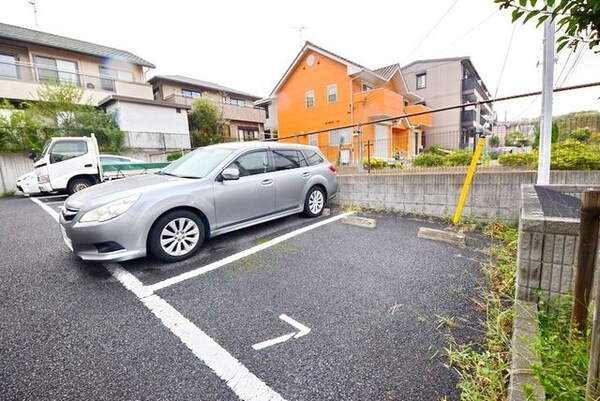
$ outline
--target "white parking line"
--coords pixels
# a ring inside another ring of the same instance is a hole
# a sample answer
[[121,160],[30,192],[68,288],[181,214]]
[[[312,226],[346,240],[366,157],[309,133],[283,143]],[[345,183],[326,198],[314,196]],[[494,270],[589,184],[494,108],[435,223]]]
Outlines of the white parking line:
[[38,198],[48,199],[57,198],[68,198],[68,195],[63,194],[61,195],[57,195],[39,196]]
[[[158,296],[153,294],[151,289],[143,284],[140,280],[116,263],[103,265],[125,288],[134,293],[139,300],[174,334],[201,360],[216,373],[241,400],[248,401],[285,401],[281,395],[277,393],[251,372],[246,367],[215,341],[180,313],[167,302]],[[52,216],[54,220],[58,222],[58,213],[54,210],[36,199],[30,199]]]
[[162,281],[149,286],[153,292],[181,282],[201,275],[239,260],[253,254],[278,244],[289,239],[314,229],[341,219],[353,213],[354,212],[348,212],[333,217],[294,231],[266,242],[258,245],[205,266]]

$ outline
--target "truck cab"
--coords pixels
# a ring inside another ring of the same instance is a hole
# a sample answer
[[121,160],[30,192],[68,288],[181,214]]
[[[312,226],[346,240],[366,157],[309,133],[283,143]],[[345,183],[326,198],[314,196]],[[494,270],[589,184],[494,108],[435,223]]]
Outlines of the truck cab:
[[56,137],[49,140],[34,164],[40,190],[44,192],[59,191],[66,191],[70,194],[86,188],[99,182],[102,174],[97,141],[95,137]]

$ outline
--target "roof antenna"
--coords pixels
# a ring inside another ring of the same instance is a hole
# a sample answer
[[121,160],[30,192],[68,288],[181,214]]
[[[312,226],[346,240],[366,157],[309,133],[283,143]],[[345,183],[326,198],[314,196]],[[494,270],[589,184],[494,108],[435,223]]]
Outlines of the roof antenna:
[[292,27],[290,28],[298,30],[299,34],[300,43],[300,47],[303,47],[304,45],[303,35],[302,33],[306,28],[303,26],[299,26],[295,27]]
[[36,27],[39,28],[37,14],[36,0],[29,0],[29,4],[33,6],[33,8],[35,24]]

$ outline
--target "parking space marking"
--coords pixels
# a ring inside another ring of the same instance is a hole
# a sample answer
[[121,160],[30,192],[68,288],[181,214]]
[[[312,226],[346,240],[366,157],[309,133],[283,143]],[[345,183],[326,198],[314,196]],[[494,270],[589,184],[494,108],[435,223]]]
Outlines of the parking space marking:
[[294,231],[243,251],[202,267],[148,286],[153,292],[201,275],[234,262],[278,244],[282,242],[309,231],[344,218],[352,214],[354,212],[347,212]]
[[277,344],[282,343],[292,338],[299,338],[309,333],[312,330],[288,316],[283,314],[278,317],[295,328],[299,330],[299,332],[295,332],[269,340],[259,343],[253,345],[252,348],[256,350],[260,350]]
[[[116,263],[102,264],[126,289],[130,291],[174,334],[202,361],[217,374],[238,397],[245,401],[285,401],[283,397],[268,386],[250,371],[226,350],[164,300],[156,295],[138,279]],[[58,222],[58,213],[35,198],[29,198],[48,213],[54,220]]]
[[59,218],[58,212],[53,209],[42,202],[39,199],[30,197],[29,199],[38,205],[49,214],[58,224]]

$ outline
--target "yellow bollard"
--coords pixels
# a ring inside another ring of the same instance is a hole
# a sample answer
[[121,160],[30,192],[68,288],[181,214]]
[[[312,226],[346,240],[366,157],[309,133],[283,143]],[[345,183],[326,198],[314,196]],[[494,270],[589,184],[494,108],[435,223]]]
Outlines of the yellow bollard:
[[476,168],[478,162],[485,144],[485,137],[480,137],[477,144],[471,163],[467,172],[467,175],[464,183],[462,189],[455,213],[453,219],[453,224],[456,224],[461,220],[462,210],[464,206]]

